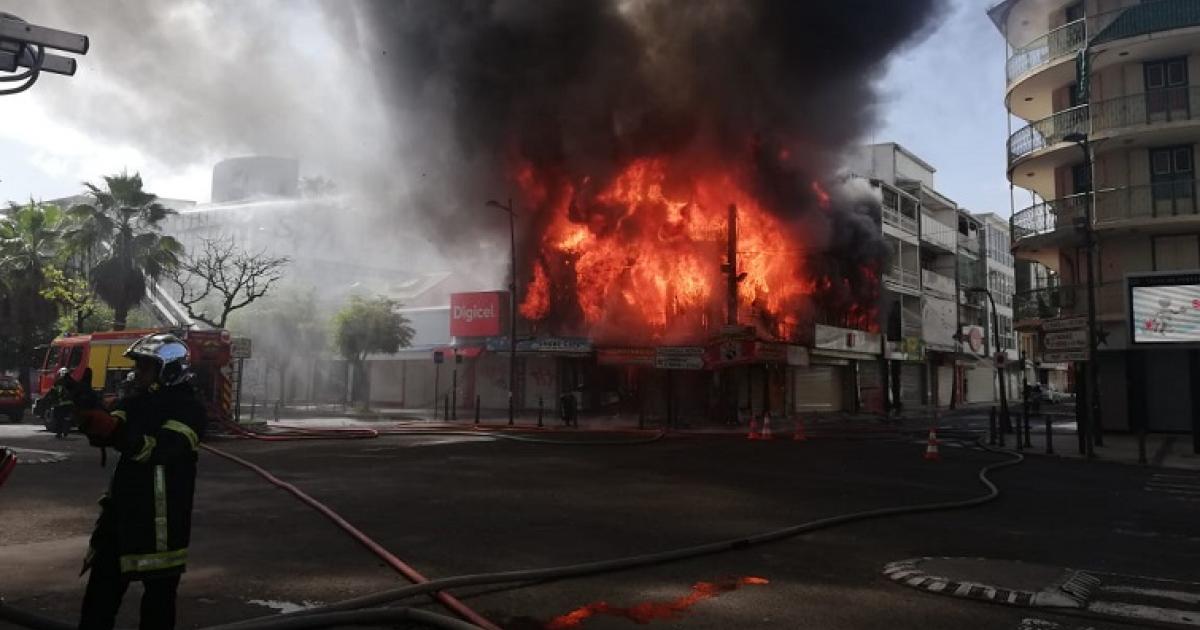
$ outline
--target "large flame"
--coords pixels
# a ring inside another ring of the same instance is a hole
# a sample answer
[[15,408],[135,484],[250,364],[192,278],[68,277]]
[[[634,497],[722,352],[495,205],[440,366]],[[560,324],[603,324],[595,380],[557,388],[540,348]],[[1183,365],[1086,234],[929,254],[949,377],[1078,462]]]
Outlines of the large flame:
[[[675,329],[697,336],[715,331],[726,319],[727,276],[726,255],[728,206],[737,206],[737,274],[744,276],[738,286],[739,324],[756,324],[772,337],[787,338],[815,285],[806,273],[806,242],[740,184],[735,169],[691,164],[657,156],[634,159],[599,186],[587,177],[574,180],[536,171],[528,162],[518,168],[514,178],[524,193],[524,202],[540,209],[539,249],[520,308],[523,317],[536,322],[556,314],[556,304],[576,308],[586,332],[595,338],[661,339]],[[816,186],[822,204],[829,198]]]

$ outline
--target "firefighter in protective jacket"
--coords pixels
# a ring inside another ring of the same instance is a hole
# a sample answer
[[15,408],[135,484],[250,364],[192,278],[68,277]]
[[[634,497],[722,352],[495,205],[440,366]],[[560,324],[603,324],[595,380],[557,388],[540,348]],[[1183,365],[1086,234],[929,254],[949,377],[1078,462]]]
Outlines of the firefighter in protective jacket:
[[111,413],[98,408],[78,410],[79,424],[94,446],[115,448],[121,455],[107,492],[101,500],[101,513],[93,532],[84,571],[91,570],[82,607],[80,630],[111,630],[124,593],[133,580],[143,583],[140,625],[141,630],[172,630],[175,625],[176,591],[187,560],[198,445],[204,429],[206,411],[189,384],[188,347],[172,334],[153,334],[135,341],[124,354],[135,361],[135,387],[132,394],[119,401]]

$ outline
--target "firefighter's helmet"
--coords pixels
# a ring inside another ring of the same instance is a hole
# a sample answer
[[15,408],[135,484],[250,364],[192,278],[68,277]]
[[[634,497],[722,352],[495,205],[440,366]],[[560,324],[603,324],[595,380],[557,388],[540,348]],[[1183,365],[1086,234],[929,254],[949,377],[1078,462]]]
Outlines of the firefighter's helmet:
[[189,355],[187,346],[177,337],[171,334],[160,333],[148,335],[137,340],[127,349],[124,355],[135,360],[141,358],[154,360],[158,365],[158,371],[156,382],[163,386],[171,386],[184,382],[189,376],[188,361]]

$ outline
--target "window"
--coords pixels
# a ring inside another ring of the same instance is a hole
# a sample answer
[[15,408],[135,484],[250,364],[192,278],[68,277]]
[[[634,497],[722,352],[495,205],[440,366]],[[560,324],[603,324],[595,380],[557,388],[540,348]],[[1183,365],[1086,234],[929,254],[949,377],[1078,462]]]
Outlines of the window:
[[1091,174],[1088,164],[1081,163],[1071,166],[1072,182],[1072,189],[1074,194],[1081,194],[1091,192]]
[[1188,82],[1187,59],[1182,57],[1172,59],[1143,63],[1147,114],[1153,118],[1170,120],[1174,117],[1182,116],[1186,118],[1189,114],[1188,107]]
[[83,354],[83,346],[76,346],[71,349],[67,363],[67,368],[73,371],[82,362]]
[[1195,177],[1191,145],[1151,149],[1150,154],[1151,180],[1154,216],[1191,214],[1196,212],[1195,193]]

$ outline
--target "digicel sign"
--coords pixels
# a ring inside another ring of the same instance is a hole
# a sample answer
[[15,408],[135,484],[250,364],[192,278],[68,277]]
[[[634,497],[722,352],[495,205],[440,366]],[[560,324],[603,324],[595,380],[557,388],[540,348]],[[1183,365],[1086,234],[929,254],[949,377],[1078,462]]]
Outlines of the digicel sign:
[[458,293],[451,295],[450,324],[450,335],[456,337],[484,337],[501,335],[504,310],[503,306],[507,303],[507,293],[502,291],[488,292]]

